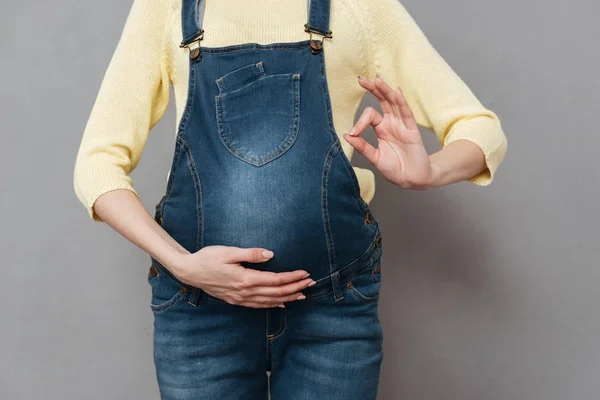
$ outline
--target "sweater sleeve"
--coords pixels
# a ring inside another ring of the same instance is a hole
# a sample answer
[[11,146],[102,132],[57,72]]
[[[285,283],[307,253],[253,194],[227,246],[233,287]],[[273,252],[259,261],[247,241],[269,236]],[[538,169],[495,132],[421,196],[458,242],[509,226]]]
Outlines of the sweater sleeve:
[[373,47],[372,78],[378,73],[392,88],[400,87],[419,125],[434,132],[440,145],[444,146],[459,139],[465,139],[477,144],[484,154],[487,168],[467,181],[483,186],[491,184],[495,173],[505,156],[507,145],[507,140],[497,115],[492,111],[484,107],[469,88],[434,48],[407,10],[398,0],[375,0],[373,4],[372,23],[373,31],[371,35]]
[[169,73],[166,61],[164,41],[169,11],[168,2],[152,0],[133,0],[121,35],[103,78],[96,99],[85,127],[74,165],[74,187],[77,198],[86,208],[93,221],[104,222],[93,210],[93,206],[98,197],[106,192],[118,189],[128,189],[139,197],[134,189],[132,180],[129,175],[136,167],[141,157],[149,132],[165,113],[169,102]]

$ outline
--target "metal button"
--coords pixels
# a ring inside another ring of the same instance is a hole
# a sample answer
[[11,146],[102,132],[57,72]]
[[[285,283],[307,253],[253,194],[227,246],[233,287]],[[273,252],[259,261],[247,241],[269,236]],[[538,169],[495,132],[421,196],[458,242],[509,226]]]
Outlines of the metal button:
[[378,234],[376,238],[376,245],[377,247],[381,247],[382,243],[382,239],[380,234]]
[[154,277],[158,275],[158,272],[156,266],[152,265],[151,267],[150,265],[150,274],[153,278]]
[[373,216],[369,209],[367,211],[365,217],[364,223],[371,224],[373,221]]
[[322,41],[318,40],[310,40],[310,45],[311,51],[314,55],[315,54],[319,53],[322,49],[323,46]]
[[158,224],[162,225],[163,219],[161,214],[160,213],[157,217],[157,220]]
[[375,273],[379,272],[380,268],[380,264],[378,261],[374,267],[372,272]]
[[187,288],[183,286],[181,286],[180,290],[182,293],[186,293],[187,292]]
[[194,61],[199,61],[200,57],[200,50],[198,46],[190,51],[190,58]]

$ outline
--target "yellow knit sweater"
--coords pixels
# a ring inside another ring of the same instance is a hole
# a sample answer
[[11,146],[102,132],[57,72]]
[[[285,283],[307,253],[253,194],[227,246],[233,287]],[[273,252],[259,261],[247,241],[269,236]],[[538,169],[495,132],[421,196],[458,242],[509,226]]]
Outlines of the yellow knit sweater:
[[[507,142],[496,114],[483,106],[473,93],[433,47],[399,0],[366,0],[354,1],[332,0],[330,24],[334,39],[325,39],[324,49],[335,130],[341,136],[352,127],[362,98],[368,92],[357,83],[357,74],[372,80],[377,73],[392,87],[400,86],[420,126],[434,132],[441,146],[459,139],[467,139],[478,145],[485,154],[487,169],[468,181],[478,185],[489,185],[506,152]],[[136,194],[130,174],[140,160],[149,132],[165,113],[169,100],[169,84],[173,85],[176,104],[176,129],[183,112],[187,93],[188,65],[188,49],[178,47],[181,40],[181,0],[133,0],[123,31],[105,74],[82,137],[74,168],[74,186],[76,194],[94,221],[104,222],[93,210],[93,204],[100,195],[114,189],[127,189]],[[203,46],[212,47],[251,42],[264,43],[298,41],[309,39],[303,25],[307,20],[307,1],[275,0],[208,0],[205,7]],[[372,170],[355,167],[363,199],[369,204],[375,194],[375,180]],[[351,159],[354,149],[340,136],[345,154]]]

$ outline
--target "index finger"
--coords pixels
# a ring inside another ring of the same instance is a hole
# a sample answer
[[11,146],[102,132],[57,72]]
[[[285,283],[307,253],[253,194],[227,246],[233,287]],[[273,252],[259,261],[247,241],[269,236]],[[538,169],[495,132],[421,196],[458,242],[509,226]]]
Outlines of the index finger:
[[397,109],[395,107],[395,98],[393,102],[383,94],[381,90],[376,84],[377,76],[374,81],[370,81],[364,77],[361,76],[359,79],[359,84],[373,94],[373,96],[377,98],[380,103],[381,109],[384,114],[389,114],[398,115]]
[[304,279],[310,275],[306,270],[300,270],[281,272],[262,271],[254,269],[247,268],[245,272],[247,274],[246,278],[249,286],[278,286]]

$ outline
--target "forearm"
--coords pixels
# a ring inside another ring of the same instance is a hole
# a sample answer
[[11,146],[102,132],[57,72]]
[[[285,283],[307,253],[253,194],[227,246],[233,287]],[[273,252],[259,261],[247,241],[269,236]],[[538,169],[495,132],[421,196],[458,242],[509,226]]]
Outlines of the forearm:
[[120,234],[168,268],[178,263],[182,254],[189,254],[189,252],[171,237],[154,219],[148,212],[135,194],[128,190],[119,189],[107,192],[100,196],[96,201],[93,208],[97,215]]
[[461,181],[466,180],[478,174],[482,171],[487,168],[484,153],[478,145],[466,139],[461,139],[450,143],[445,146],[439,151],[429,156],[432,172],[431,177],[431,181],[428,188],[438,187]]

